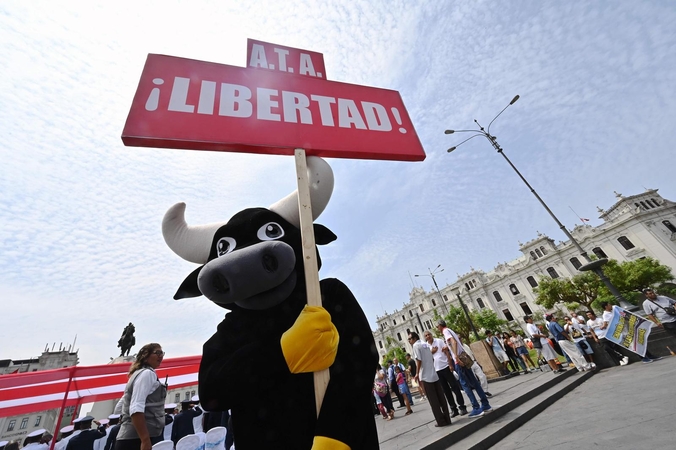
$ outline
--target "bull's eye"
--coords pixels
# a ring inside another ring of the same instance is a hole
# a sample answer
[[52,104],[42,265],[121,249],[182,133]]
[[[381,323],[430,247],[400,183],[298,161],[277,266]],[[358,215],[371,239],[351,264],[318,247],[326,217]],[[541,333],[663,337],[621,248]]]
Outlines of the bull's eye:
[[260,240],[264,241],[275,240],[280,238],[284,236],[284,231],[282,227],[278,224],[274,222],[270,222],[261,227],[257,232],[257,236]]
[[236,243],[235,239],[228,237],[224,237],[219,239],[216,245],[217,257],[223,256],[229,253],[235,249]]

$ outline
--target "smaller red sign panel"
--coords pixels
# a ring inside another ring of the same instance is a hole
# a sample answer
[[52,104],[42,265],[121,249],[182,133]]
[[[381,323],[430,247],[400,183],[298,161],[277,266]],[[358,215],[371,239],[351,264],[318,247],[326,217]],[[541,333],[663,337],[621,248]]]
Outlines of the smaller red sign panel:
[[326,79],[326,71],[322,54],[315,52],[278,45],[256,40],[248,39],[247,44],[247,67],[252,68],[260,68],[282,72]]
[[425,158],[424,151],[398,92],[389,90],[328,81],[315,77],[238,67],[161,55],[149,54],[122,136],[124,145],[292,155],[295,148],[304,148],[308,155],[344,158],[419,161]]

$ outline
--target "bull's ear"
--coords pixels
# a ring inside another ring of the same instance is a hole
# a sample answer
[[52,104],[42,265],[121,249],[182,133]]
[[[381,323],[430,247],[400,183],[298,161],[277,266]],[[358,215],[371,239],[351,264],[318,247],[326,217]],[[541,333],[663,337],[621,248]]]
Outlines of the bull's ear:
[[198,297],[202,295],[197,282],[199,273],[204,266],[200,266],[187,277],[181,285],[178,290],[174,296],[175,300],[186,298]]
[[326,227],[320,224],[313,224],[316,245],[325,245],[330,243],[337,239],[336,235]]

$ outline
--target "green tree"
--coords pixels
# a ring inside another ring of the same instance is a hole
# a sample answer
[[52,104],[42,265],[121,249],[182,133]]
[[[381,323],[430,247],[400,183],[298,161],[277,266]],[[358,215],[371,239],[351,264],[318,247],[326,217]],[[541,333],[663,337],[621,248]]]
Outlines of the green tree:
[[581,306],[587,310],[592,312],[592,305],[599,296],[599,292],[602,286],[602,282],[597,275],[591,272],[582,272],[570,278],[559,278],[553,279],[549,277],[545,276],[540,277],[538,287],[533,290],[537,294],[536,303],[548,309],[553,309],[555,305],[563,303],[568,309],[577,310]]
[[[614,260],[609,261],[603,268],[612,283],[628,301],[635,303],[638,301],[642,301],[643,297],[639,292],[646,287],[655,287],[673,279],[671,268],[650,257],[646,258],[618,263]],[[604,285],[601,290],[601,296],[613,299],[612,295]]]
[[505,326],[510,322],[499,318],[496,312],[489,308],[484,308],[478,311],[474,311],[470,314],[477,330],[482,329],[496,331],[506,331],[509,327]]
[[[538,287],[534,290],[537,294],[536,303],[550,309],[561,303],[565,304],[568,309],[576,310],[581,306],[589,311],[598,310],[598,304],[602,301],[609,301],[615,304],[615,298],[597,275],[592,272],[582,272],[568,279],[559,278],[555,280],[545,276],[540,278]],[[651,257],[637,260],[619,263],[615,260],[610,260],[602,269],[611,282],[627,300],[635,304],[644,298],[638,293],[642,288],[661,284],[673,279],[671,269]]]
[[[456,332],[463,342],[471,342],[476,340],[466,315],[461,307],[453,306],[449,306],[449,312],[443,318],[446,322],[449,328]],[[485,308],[478,311],[472,311],[469,313],[472,321],[477,329],[479,333],[481,329],[500,330],[506,330],[505,326],[508,322],[498,317],[496,312],[489,308]],[[435,321],[441,318],[435,311],[433,315]],[[435,329],[435,335],[440,338],[441,334]]]
[[405,354],[407,353],[405,349],[401,347],[399,343],[393,338],[389,336],[385,336],[385,348],[387,349],[387,353],[383,357],[381,364],[382,367],[386,367],[385,366],[386,361],[396,358],[401,362],[406,365],[407,361],[406,362]]

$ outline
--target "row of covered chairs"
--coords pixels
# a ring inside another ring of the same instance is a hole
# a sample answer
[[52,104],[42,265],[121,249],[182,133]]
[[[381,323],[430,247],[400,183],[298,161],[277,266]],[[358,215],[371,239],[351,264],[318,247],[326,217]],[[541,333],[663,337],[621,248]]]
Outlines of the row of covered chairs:
[[[206,433],[202,432],[194,434],[188,435],[179,440],[176,445],[175,450],[225,450],[225,441],[228,430],[224,427],[214,427]],[[165,440],[153,445],[153,450],[174,450],[174,444],[171,440]],[[229,450],[234,450],[234,445]]]

